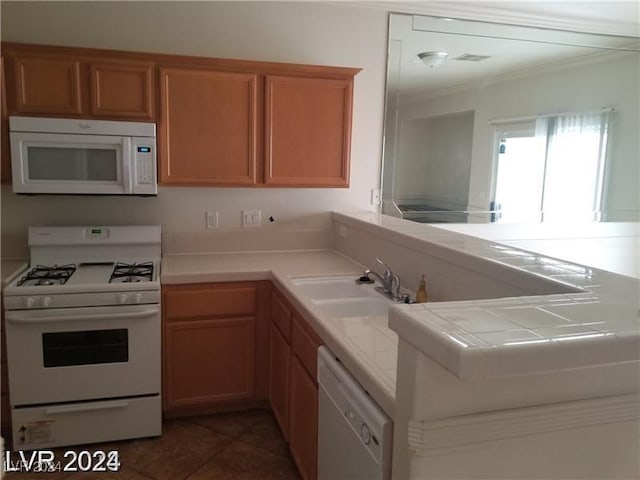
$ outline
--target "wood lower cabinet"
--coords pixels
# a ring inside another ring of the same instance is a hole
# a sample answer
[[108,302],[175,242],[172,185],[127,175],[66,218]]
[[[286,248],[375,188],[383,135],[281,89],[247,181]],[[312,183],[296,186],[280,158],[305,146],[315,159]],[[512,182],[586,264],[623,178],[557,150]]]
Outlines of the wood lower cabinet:
[[290,345],[286,340],[276,325],[272,323],[270,335],[270,369],[269,380],[270,404],[275,417],[286,440],[289,440],[289,379],[291,360],[291,349]]
[[321,339],[285,298],[267,282],[233,282],[163,286],[163,408],[165,416],[178,416],[224,410],[247,408],[261,401],[268,400],[303,479],[312,480],[317,477],[318,392],[317,375],[317,349],[322,343]]
[[257,75],[249,73],[237,73],[190,68],[162,68],[160,72],[161,84],[161,104],[160,181],[167,185],[254,185],[257,180],[256,162],[257,134]]
[[209,405],[219,402],[253,399],[255,394],[255,317],[230,318],[172,322],[166,325],[165,332],[166,337],[165,346],[170,355],[165,365],[166,373],[165,401],[167,408]]
[[283,433],[289,444],[289,449],[304,480],[311,480],[317,477],[318,388],[316,371],[317,359],[317,349],[323,343],[311,328],[282,297],[278,292],[274,291],[272,295],[271,343],[269,380],[270,390],[270,403]]
[[289,444],[291,453],[303,479],[309,480],[317,478],[317,460],[318,408],[318,387],[315,377],[311,377],[302,365],[299,359],[294,355],[292,357],[290,377],[290,403],[289,426]]
[[269,283],[265,282],[235,282],[229,283],[163,286],[163,406],[165,413],[188,412],[197,409],[224,409],[266,399],[266,384],[267,360]]

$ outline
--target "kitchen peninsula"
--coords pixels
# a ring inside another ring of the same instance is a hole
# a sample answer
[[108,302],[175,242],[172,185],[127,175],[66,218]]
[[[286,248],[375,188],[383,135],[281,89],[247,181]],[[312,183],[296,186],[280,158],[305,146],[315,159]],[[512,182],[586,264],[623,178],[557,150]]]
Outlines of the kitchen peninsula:
[[[551,475],[555,471],[566,475],[597,471],[609,477],[630,475],[637,464],[638,389],[638,280],[595,269],[588,268],[479,239],[378,214],[333,214],[333,251],[242,253],[164,254],[162,280],[165,285],[196,282],[270,280],[383,409],[395,420],[394,476],[422,478],[430,467],[439,476],[472,476],[470,470],[448,469],[454,455],[465,455],[477,475],[524,477]],[[291,278],[303,276],[334,275],[358,275],[363,267],[373,267],[376,255],[384,259],[398,273],[404,285],[415,292],[420,271],[427,275],[432,304],[395,306],[390,309],[390,330],[384,318],[363,317],[326,319],[297,289]],[[578,436],[572,440],[580,443],[577,456],[561,456],[537,469],[516,453],[545,437],[557,452],[569,433]],[[495,462],[508,441],[511,455],[518,461]],[[607,438],[606,444],[630,445],[616,452],[599,444],[598,438]],[[499,430],[490,436],[476,433],[490,424]],[[616,468],[606,459],[617,458]],[[394,352],[399,351],[398,371]],[[486,453],[492,462],[480,459]],[[444,435],[429,436],[436,430]],[[578,461],[583,455],[591,460]]]

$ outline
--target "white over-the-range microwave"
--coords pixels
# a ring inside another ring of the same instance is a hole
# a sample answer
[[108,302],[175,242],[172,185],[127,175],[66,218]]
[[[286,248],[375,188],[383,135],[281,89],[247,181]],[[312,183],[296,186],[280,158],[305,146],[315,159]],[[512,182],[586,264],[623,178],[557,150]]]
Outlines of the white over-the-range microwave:
[[28,117],[9,117],[13,192],[23,194],[145,195],[157,195],[156,150],[156,127],[153,123]]

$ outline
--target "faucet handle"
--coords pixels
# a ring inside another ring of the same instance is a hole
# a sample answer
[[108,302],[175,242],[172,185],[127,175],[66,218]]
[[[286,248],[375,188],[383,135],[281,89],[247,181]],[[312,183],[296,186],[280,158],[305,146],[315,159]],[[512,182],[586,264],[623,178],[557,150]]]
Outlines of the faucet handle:
[[386,270],[384,274],[387,278],[391,277],[393,274],[389,266],[379,258],[376,258],[376,261],[382,265]]

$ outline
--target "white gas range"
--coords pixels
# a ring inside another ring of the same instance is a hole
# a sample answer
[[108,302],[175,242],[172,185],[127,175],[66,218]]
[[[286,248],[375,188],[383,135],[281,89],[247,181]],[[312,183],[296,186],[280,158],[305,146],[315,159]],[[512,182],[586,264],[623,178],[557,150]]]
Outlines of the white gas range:
[[3,290],[4,299],[13,439],[14,449],[35,449],[161,435],[161,316],[159,270],[161,251],[161,231],[159,226],[117,226],[113,227],[33,227],[29,229],[30,266]]

